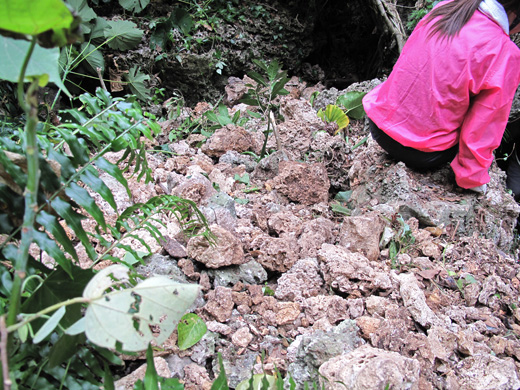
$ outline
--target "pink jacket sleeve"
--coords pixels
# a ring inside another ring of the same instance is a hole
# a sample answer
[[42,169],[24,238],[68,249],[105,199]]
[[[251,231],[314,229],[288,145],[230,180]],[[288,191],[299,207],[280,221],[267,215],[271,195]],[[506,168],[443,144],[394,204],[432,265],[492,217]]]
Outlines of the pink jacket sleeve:
[[519,82],[518,75],[518,55],[511,56],[501,56],[486,70],[485,81],[480,85],[470,85],[475,92],[461,128],[459,142],[459,152],[451,164],[458,185],[463,188],[471,188],[488,183],[490,179],[488,170],[493,160],[493,152],[500,144],[508,119],[515,92]]

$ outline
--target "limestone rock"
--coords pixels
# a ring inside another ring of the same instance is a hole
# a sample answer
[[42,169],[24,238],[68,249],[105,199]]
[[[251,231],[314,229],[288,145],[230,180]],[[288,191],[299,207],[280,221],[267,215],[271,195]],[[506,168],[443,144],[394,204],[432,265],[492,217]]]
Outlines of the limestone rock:
[[228,288],[224,287],[218,287],[209,293],[208,294],[208,300],[204,308],[205,311],[212,316],[219,322],[226,322],[231,316],[234,305],[232,297],[232,290]]
[[322,290],[324,281],[319,272],[318,260],[311,258],[300,260],[278,279],[278,285],[275,292],[275,296],[277,299],[297,302],[301,302],[306,298],[318,295]]
[[211,268],[218,268],[231,265],[239,265],[248,262],[244,255],[242,244],[239,239],[230,232],[218,225],[211,225],[210,229],[216,238],[216,244],[212,244],[205,238],[200,236],[192,237],[189,241],[187,247],[187,252],[189,256]]
[[322,202],[327,202],[330,185],[326,170],[323,164],[319,163],[314,163],[310,164],[291,161],[281,161],[279,165],[279,174],[271,181],[265,183],[275,189],[292,201],[300,203],[304,205],[310,205]]
[[215,132],[202,147],[202,151],[209,156],[215,157],[219,157],[231,150],[241,153],[254,148],[254,143],[252,135],[241,127],[231,124],[215,131]]
[[417,360],[404,357],[397,353],[378,349],[365,345],[349,353],[341,355],[331,359],[319,367],[319,372],[327,379],[321,383],[325,383],[326,389],[333,390],[342,390],[346,388],[352,390],[380,389],[389,388],[412,390],[419,390],[419,379],[420,365]]

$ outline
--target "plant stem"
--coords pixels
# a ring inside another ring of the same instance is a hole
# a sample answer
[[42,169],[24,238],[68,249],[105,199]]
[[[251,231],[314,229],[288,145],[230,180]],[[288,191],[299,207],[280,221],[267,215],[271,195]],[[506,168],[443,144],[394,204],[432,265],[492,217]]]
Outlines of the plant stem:
[[20,246],[18,250],[19,256],[14,266],[15,270],[15,275],[10,298],[10,304],[6,322],[7,326],[13,325],[19,312],[21,303],[22,284],[26,276],[26,271],[29,254],[29,248],[33,240],[33,232],[36,215],[37,203],[37,194],[40,174],[39,167],[36,126],[38,122],[37,111],[37,104],[36,92],[38,88],[38,80],[33,81],[29,87],[25,99],[23,92],[23,85],[26,69],[36,43],[36,39],[34,36],[25,58],[20,74],[18,84],[18,95],[20,106],[24,109],[27,119],[24,132],[25,137],[27,168],[27,181],[25,189],[25,204],[24,219],[22,227],[22,237]]
[[27,317],[24,321],[11,325],[6,328],[7,333],[11,333],[15,331],[33,321],[41,317],[62,307],[78,303],[87,303],[91,301],[89,298],[81,297],[75,297],[77,298],[72,298],[65,301],[60,302],[50,306],[32,315]]
[[0,358],[2,369],[0,372],[0,383],[3,383],[3,390],[11,390],[11,382],[9,374],[8,363],[7,345],[8,343],[8,334],[5,321],[5,316],[0,316]]

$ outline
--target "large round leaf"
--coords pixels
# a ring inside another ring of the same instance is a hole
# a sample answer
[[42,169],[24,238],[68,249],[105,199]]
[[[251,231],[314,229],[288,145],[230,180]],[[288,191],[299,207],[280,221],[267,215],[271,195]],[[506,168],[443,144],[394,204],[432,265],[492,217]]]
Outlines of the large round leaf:
[[35,35],[39,34],[48,30],[68,29],[73,21],[73,16],[62,0],[0,0],[0,29],[7,30],[22,34]]
[[[36,77],[40,78],[40,85],[45,85],[47,81],[55,84],[70,96],[71,96],[65,87],[59,73],[58,59],[59,59],[59,48],[45,49],[36,44],[25,74],[25,81],[29,81]],[[13,82],[17,82],[22,64],[30,46],[30,42],[22,40],[0,36],[0,78],[6,80]]]
[[113,288],[128,280],[128,269],[121,265],[113,265],[99,272],[86,287],[83,294],[84,298],[89,298],[90,302],[85,315],[85,329],[87,338],[92,342],[100,346],[108,348],[115,348],[117,342],[121,343],[124,351],[138,351],[145,350],[150,342],[154,341],[158,345],[162,344],[173,332],[178,322],[197,297],[199,289],[198,285],[176,283],[163,276],[152,277],[134,287],[122,290]]

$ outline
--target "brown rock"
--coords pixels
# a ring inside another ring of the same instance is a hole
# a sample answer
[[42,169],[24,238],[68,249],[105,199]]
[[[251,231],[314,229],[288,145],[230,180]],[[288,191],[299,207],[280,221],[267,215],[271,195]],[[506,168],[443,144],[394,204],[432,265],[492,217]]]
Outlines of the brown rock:
[[276,321],[277,325],[283,325],[292,324],[297,319],[301,312],[300,304],[293,302],[278,302],[276,306]]
[[195,267],[192,261],[188,259],[182,258],[184,259],[179,259],[178,264],[178,265],[186,276],[191,279],[195,280],[200,278],[200,273],[195,271]]
[[241,153],[254,148],[254,143],[253,138],[250,133],[245,130],[244,128],[231,124],[217,130],[214,133],[200,149],[207,155],[213,157],[219,157],[231,150]]
[[[342,292],[350,293],[354,293],[359,290],[363,290],[370,291],[376,288],[388,289],[392,287],[391,281],[386,273],[376,272],[367,258],[360,253],[353,253],[341,246],[337,246],[324,243],[318,253],[318,258],[325,281],[327,285]],[[359,281],[367,282],[362,284]]]
[[169,238],[170,237],[165,237],[165,239],[161,239],[160,241],[166,251],[171,257],[179,259],[180,258],[186,257],[186,248],[179,242],[175,239]]
[[222,322],[226,322],[231,316],[234,305],[232,298],[232,290],[228,288],[219,286],[214,290],[208,293],[208,300],[206,304],[203,308],[207,313],[214,317],[217,321]]
[[210,228],[216,239],[216,245],[212,244],[206,238],[199,236],[193,237],[188,241],[187,250],[189,256],[211,268],[218,268],[231,265],[238,265],[247,262],[244,253],[241,242],[232,233],[218,225],[211,225]]
[[[144,380],[147,364],[144,364],[130,374],[118,380],[114,384],[116,390],[131,390],[134,388],[134,384],[139,380]],[[154,357],[154,365],[157,372],[160,376],[168,378],[171,376],[167,361],[161,357]]]
[[310,205],[328,201],[328,194],[330,183],[325,166],[321,163],[316,163],[310,164],[291,161],[281,161],[279,165],[279,173],[273,180],[268,182],[269,185],[291,200],[306,205]]
[[252,305],[252,301],[250,295],[245,292],[239,292],[233,291],[232,295],[234,303],[238,306],[241,305],[251,306]]
[[319,272],[319,267],[316,259],[303,259],[299,261],[278,279],[278,285],[276,289],[275,296],[277,299],[297,302],[301,302],[306,298],[320,294],[324,282]]
[[211,390],[212,382],[206,369],[194,363],[187,365],[184,369],[184,386],[185,390]]
[[340,245],[348,249],[352,252],[356,252],[361,253],[367,257],[371,261],[377,260],[380,252],[379,245],[380,238],[385,226],[378,212],[365,215],[361,216],[346,217],[342,225],[338,238]]
[[265,268],[271,271],[280,272],[285,272],[293,266],[297,260],[299,251],[297,241],[292,235],[284,235],[280,237],[271,237],[267,235],[262,235],[255,238],[251,243],[252,249],[257,251],[258,256],[256,260],[260,264]]
[[331,220],[321,217],[320,217],[304,223],[302,233],[298,239],[298,243],[300,247],[300,258],[313,257],[317,257],[318,250],[321,248],[322,244],[326,243],[333,244],[335,238],[333,232],[335,225]]
[[502,390],[518,389],[520,386],[520,381],[513,361],[509,359],[500,359],[489,354],[482,354],[469,357],[461,361],[456,367],[455,372],[458,382],[458,389],[463,390],[485,389]]
[[336,295],[321,295],[305,299],[302,305],[306,316],[310,323],[312,324],[321,318],[327,318],[331,324],[339,323],[337,322],[350,318],[349,313],[349,308],[347,300]]
[[376,332],[381,324],[381,320],[373,317],[365,316],[361,316],[356,319],[356,325],[360,328],[363,338],[368,339],[366,340],[370,339],[370,335]]
[[246,326],[237,330],[233,335],[231,339],[233,344],[238,347],[242,348],[246,348],[251,342],[253,340],[253,336],[247,326]]

